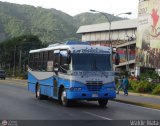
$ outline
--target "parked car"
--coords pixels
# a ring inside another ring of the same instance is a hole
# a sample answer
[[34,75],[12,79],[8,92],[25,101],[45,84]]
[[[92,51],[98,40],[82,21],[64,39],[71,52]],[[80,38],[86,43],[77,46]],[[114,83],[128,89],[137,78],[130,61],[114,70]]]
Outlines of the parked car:
[[6,76],[6,74],[4,70],[0,70],[0,78],[5,80]]

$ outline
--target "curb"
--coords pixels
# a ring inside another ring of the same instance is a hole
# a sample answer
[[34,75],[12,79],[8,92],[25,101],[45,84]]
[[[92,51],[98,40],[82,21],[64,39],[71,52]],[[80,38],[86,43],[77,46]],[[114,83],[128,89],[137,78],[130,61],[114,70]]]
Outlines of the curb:
[[25,79],[13,78],[8,78],[6,79],[11,80],[15,81],[13,80],[18,81],[22,81],[27,82],[27,80]]
[[[160,100],[160,96],[156,95],[147,94],[141,93],[127,92],[131,95],[137,96],[141,96],[153,98],[159,98]],[[121,92],[120,90],[120,94],[123,94],[122,90]]]
[[160,105],[158,104],[152,104],[148,103],[136,102],[127,100],[119,99],[113,99],[112,101],[124,103],[129,104],[140,106],[150,108],[156,109],[160,110]]

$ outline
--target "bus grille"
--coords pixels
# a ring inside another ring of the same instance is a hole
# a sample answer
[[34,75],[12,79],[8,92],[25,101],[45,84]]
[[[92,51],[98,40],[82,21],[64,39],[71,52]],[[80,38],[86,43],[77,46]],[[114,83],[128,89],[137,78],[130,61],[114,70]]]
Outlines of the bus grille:
[[103,83],[102,81],[88,81],[86,82],[87,88],[89,91],[100,91],[102,87]]

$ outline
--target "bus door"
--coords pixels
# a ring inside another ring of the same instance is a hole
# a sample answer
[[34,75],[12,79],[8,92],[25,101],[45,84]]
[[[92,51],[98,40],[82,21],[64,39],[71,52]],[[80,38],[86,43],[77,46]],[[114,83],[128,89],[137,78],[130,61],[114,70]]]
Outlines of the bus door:
[[59,79],[58,75],[59,69],[60,55],[60,50],[54,50],[53,54],[54,52],[53,57],[53,66],[54,70],[53,83],[53,95],[54,97],[58,97],[58,87]]
[[64,84],[65,84],[65,79],[63,78],[62,77],[60,81],[59,77],[59,73],[60,74],[66,75],[68,70],[69,70],[69,66],[71,58],[70,60],[70,52],[68,50],[64,49],[62,50],[55,50],[54,53],[54,74],[55,72],[54,81],[54,85],[53,83],[54,87],[54,96],[57,97],[58,95],[58,85],[59,83]]
[[58,96],[58,77],[55,76],[53,79],[53,96],[56,97]]

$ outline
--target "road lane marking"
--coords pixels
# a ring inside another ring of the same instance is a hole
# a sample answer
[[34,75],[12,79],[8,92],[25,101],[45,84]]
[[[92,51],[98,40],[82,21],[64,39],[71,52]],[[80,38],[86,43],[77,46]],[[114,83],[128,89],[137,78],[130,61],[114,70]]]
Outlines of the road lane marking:
[[93,116],[107,120],[112,120],[112,119],[102,116],[92,113],[84,111],[84,113],[88,114],[92,116]]
[[130,106],[132,106],[140,108],[152,110],[160,112],[160,110],[158,109],[150,108],[141,106],[135,105],[130,104],[128,103],[129,104],[125,103],[120,102],[116,101],[112,101],[114,102],[118,102],[120,104],[124,104]]
[[[133,106],[134,106],[146,109],[157,111],[160,111],[160,110],[152,108],[143,107],[141,106],[128,104],[128,105]],[[123,104],[125,104],[124,102]]]

